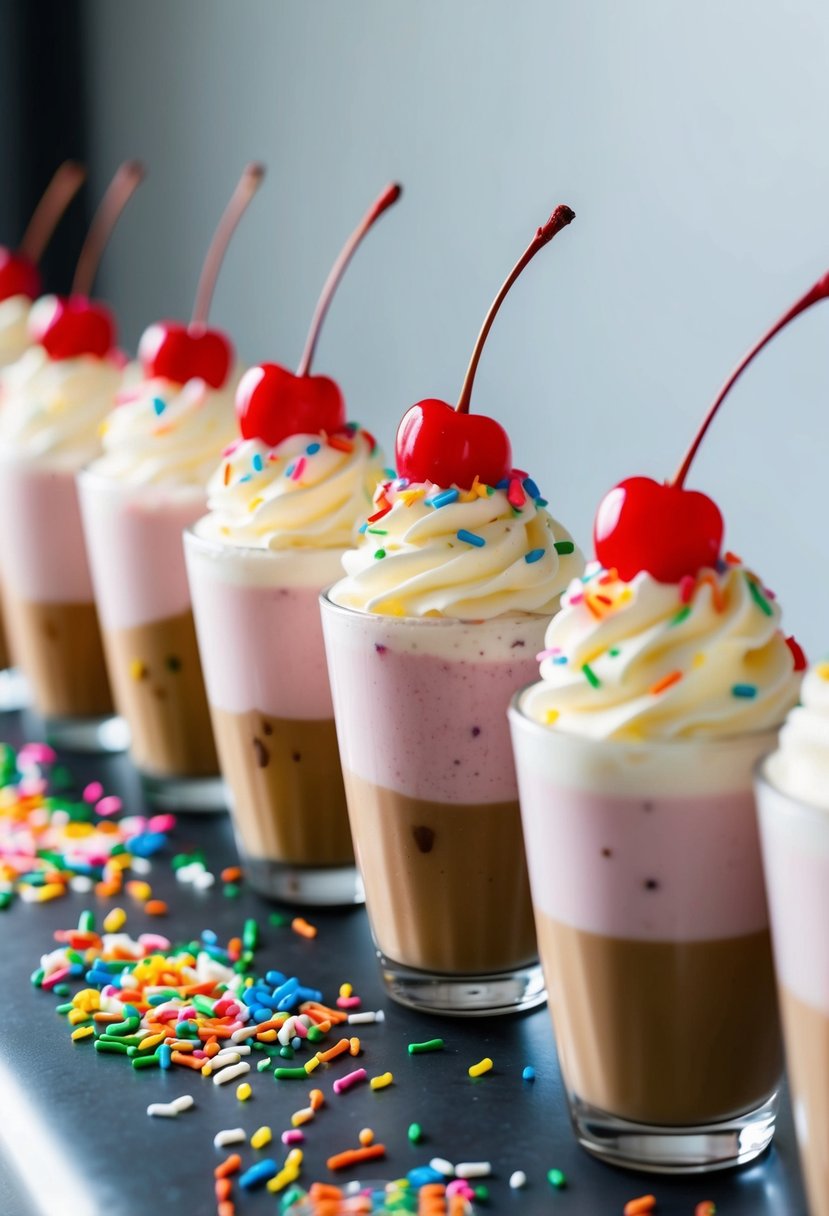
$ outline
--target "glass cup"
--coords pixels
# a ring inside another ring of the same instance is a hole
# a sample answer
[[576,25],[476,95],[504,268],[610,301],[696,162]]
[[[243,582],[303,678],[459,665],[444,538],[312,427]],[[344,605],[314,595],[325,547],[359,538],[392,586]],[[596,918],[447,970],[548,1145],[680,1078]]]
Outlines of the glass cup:
[[514,772],[504,711],[515,688],[537,669],[535,654],[542,647],[547,618],[522,614],[475,622],[434,618],[396,618],[346,609],[322,594],[322,617],[350,818],[373,937],[387,990],[399,1002],[421,1010],[455,1014],[497,1014],[532,1008],[545,998],[535,939]]
[[811,1216],[829,1216],[829,950],[825,932],[829,919],[829,811],[787,795],[774,784],[772,765],[767,761],[757,766],[756,783],[762,848],[770,910],[778,989],[795,1126]]
[[774,731],[714,740],[627,742],[583,737],[541,726],[522,711],[523,691],[513,699],[510,715],[537,932],[564,1082],[576,1135],[584,1148],[615,1164],[664,1173],[704,1171],[750,1162],[769,1144],[773,1134],[782,1058],[765,895],[752,785],[752,765],[775,741]]
[[182,530],[202,515],[206,506],[206,491],[197,487],[134,486],[85,470],[77,478],[87,548],[102,631],[107,666],[117,708],[130,727],[132,758],[142,777],[147,795],[156,805],[182,810],[224,809],[226,801],[215,748],[197,644],[182,544]]
[[362,884],[355,868],[318,607],[319,590],[341,572],[342,549],[268,550],[227,545],[203,538],[192,527],[184,532],[188,575],[210,711],[221,768],[227,784],[233,825],[248,881],[262,893],[297,904],[339,905],[363,902]]
[[0,555],[4,614],[12,651],[28,679],[34,709],[45,719],[47,739],[59,745],[78,750],[122,750],[130,741],[125,723],[114,714],[81,522],[74,471],[28,459],[12,448],[0,449]]

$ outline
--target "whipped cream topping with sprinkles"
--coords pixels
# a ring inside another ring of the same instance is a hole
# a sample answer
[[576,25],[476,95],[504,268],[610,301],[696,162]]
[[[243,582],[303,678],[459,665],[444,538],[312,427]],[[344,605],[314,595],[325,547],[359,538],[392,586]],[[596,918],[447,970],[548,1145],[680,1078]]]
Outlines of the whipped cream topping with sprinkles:
[[525,472],[517,470],[495,487],[476,481],[469,490],[439,487],[430,482],[410,483],[404,478],[385,481],[378,487],[369,517],[361,527],[359,544],[342,557],[347,576],[334,587],[331,598],[341,605],[383,615],[422,617],[430,616],[480,620],[517,612],[549,615],[556,611],[562,591],[583,570],[583,558],[568,532],[550,515],[535,483]]
[[829,811],[829,659],[825,658],[809,669],[803,681],[799,705],[791,711],[780,733],[779,748],[768,760],[767,773],[775,785],[789,796]]
[[208,484],[208,515],[197,525],[200,536],[227,544],[270,549],[309,548],[344,548],[354,543],[359,524],[370,508],[373,492],[384,474],[379,449],[372,435],[355,423],[351,423],[339,434],[292,434],[272,448],[258,439],[238,440],[225,449],[221,465]]
[[550,624],[539,659],[541,681],[525,693],[524,710],[538,722],[585,736],[633,740],[716,737],[777,727],[797,700],[805,660],[799,645],[780,631],[781,611],[771,591],[732,553],[714,569],[705,569],[674,584],[661,583],[644,571],[627,583],[595,562],[567,589],[559,615]]

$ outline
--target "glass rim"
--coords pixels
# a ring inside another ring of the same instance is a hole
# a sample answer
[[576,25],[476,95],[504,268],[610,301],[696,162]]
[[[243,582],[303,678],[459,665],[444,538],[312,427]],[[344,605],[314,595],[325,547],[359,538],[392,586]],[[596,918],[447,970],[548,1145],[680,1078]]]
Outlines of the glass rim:
[[816,820],[823,821],[829,828],[829,808],[810,802],[781,788],[772,778],[768,771],[768,765],[773,756],[777,754],[777,749],[759,757],[754,766],[753,774],[756,785],[773,793],[786,802],[789,808],[793,807],[801,814]]
[[525,613],[502,613],[492,617],[484,618],[437,617],[388,614],[368,611],[364,609],[339,603],[330,595],[346,578],[341,578],[320,591],[320,603],[335,612],[360,618],[411,626],[421,626],[433,628],[441,628],[465,626],[482,626],[493,625],[506,621],[529,620],[540,620],[549,621],[549,614]]
[[243,545],[224,542],[213,537],[204,536],[197,530],[199,525],[210,512],[206,512],[196,521],[183,527],[184,540],[219,554],[242,554],[251,557],[255,560],[271,560],[289,557],[293,560],[307,556],[334,553],[344,553],[347,547],[337,546],[302,547],[298,546],[279,549],[272,549],[254,545]]
[[76,479],[93,485],[105,486],[114,492],[136,495],[165,494],[184,497],[185,493],[189,496],[202,498],[206,505],[207,486],[184,483],[135,483],[97,471],[93,466],[99,458],[95,461],[80,468],[75,474]]
[[[736,742],[741,742],[766,736],[776,736],[783,724],[717,736],[702,736],[671,738],[625,739],[590,736],[572,731],[566,731],[545,725],[529,715],[521,702],[526,693],[541,682],[537,680],[520,687],[512,696],[508,706],[508,715],[525,728],[539,735],[552,736],[572,742],[572,746],[612,748],[617,750],[628,749],[684,749],[691,745],[706,748],[712,748],[732,746]],[[766,761],[773,752],[771,748],[759,759],[758,764]]]

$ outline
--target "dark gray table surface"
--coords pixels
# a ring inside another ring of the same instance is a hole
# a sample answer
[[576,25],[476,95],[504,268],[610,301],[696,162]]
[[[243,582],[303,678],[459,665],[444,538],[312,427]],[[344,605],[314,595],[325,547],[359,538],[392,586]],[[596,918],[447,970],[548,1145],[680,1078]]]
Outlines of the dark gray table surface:
[[[699,1200],[713,1199],[719,1216],[806,1216],[790,1114],[785,1096],[774,1146],[760,1161],[745,1169],[701,1178],[670,1179],[616,1170],[594,1160],[575,1143],[568,1120],[547,1009],[508,1019],[435,1019],[399,1007],[384,996],[363,910],[306,912],[320,932],[312,942],[267,921],[273,907],[246,888],[236,901],[224,897],[217,872],[236,857],[226,816],[181,816],[167,853],[154,860],[150,881],[155,894],[170,901],[166,919],[150,918],[126,896],[107,901],[76,894],[41,906],[18,901],[0,916],[0,972],[3,1008],[0,1017],[0,1216],[141,1216],[175,1212],[187,1216],[215,1213],[213,1168],[224,1155],[213,1148],[213,1136],[220,1128],[272,1126],[275,1141],[263,1154],[242,1146],[246,1165],[265,1154],[281,1161],[287,1151],[278,1140],[293,1111],[306,1104],[311,1083],[275,1081],[270,1073],[250,1072],[253,1096],[246,1104],[235,1098],[236,1082],[222,1088],[187,1070],[133,1072],[119,1057],[98,1056],[88,1044],[72,1044],[66,1021],[55,1013],[56,997],[33,988],[28,979],[43,953],[53,948],[53,931],[76,924],[81,909],[93,907],[99,919],[116,902],[128,912],[128,932],[161,931],[178,940],[189,940],[211,927],[223,943],[241,931],[245,917],[257,917],[263,933],[255,971],[277,968],[321,989],[331,1004],[344,980],[352,983],[367,1009],[384,1008],[386,1022],[359,1028],[368,1074],[393,1071],[394,1086],[374,1093],[366,1084],[338,1097],[331,1093],[331,1082],[342,1069],[312,1078],[326,1094],[326,1106],[305,1130],[303,1180],[337,1180],[324,1168],[327,1155],[357,1145],[359,1129],[369,1126],[388,1149],[387,1160],[367,1171],[348,1171],[341,1177],[394,1178],[437,1155],[453,1160],[491,1160],[490,1202],[479,1210],[534,1216],[614,1216],[632,1196],[654,1192],[660,1216],[691,1216]],[[125,758],[63,757],[80,782],[99,777],[135,811],[143,809],[138,781]],[[169,856],[191,848],[204,849],[217,886],[203,894],[174,882]],[[196,1107],[173,1120],[148,1118],[145,1106],[184,1093],[193,1094]],[[276,1199],[266,1192],[243,1193],[236,1189],[237,1216],[278,1211]],[[17,745],[33,727],[15,715],[0,715],[0,737]],[[446,1039],[443,1052],[410,1057],[405,1045],[438,1035]],[[476,1082],[468,1078],[468,1066],[488,1054],[495,1068]],[[553,1191],[545,1177],[551,1166],[565,1171],[568,1188]],[[525,1190],[509,1190],[508,1177],[518,1168],[528,1175]],[[418,1147],[408,1143],[407,1127],[420,1122],[425,1137]],[[527,1063],[537,1071],[534,1084],[521,1080]]]

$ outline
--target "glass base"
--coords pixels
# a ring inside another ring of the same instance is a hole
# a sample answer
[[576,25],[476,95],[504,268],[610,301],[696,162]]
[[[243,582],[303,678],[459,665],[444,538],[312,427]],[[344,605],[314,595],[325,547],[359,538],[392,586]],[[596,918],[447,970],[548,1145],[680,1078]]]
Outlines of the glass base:
[[141,782],[146,798],[156,808],[177,813],[225,812],[228,806],[226,788],[220,776],[165,777],[141,772]]
[[570,1112],[577,1138],[583,1147],[609,1164],[641,1171],[664,1174],[705,1173],[747,1164],[759,1156],[770,1145],[774,1132],[778,1100],[776,1092],[761,1107],[720,1122],[684,1127],[664,1127],[624,1120],[592,1106],[569,1094]]
[[16,668],[0,669],[0,712],[16,711],[28,706],[31,700],[28,682],[22,672]]
[[512,971],[489,974],[452,976],[416,970],[390,960],[377,950],[387,993],[399,1003],[419,1011],[452,1016],[497,1016],[534,1009],[546,1002],[546,990],[540,964],[532,963]]
[[365,900],[362,880],[354,865],[321,867],[293,865],[268,859],[254,858],[242,854],[241,861],[246,879],[252,887],[265,896],[291,904],[307,906],[341,906],[363,904]]
[[51,745],[71,751],[92,753],[113,752],[121,752],[128,749],[130,742],[129,728],[123,718],[115,715],[107,715],[102,717],[48,717],[44,719],[45,735],[47,742]]

